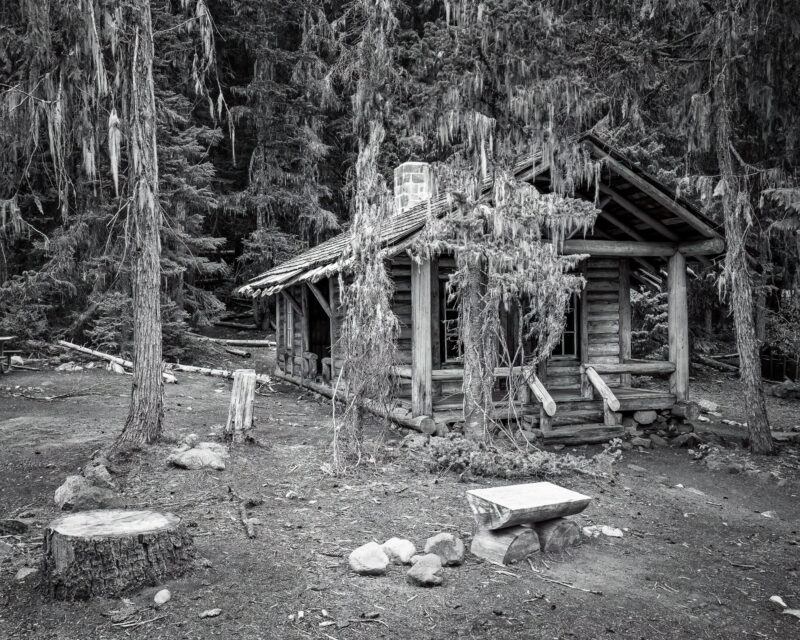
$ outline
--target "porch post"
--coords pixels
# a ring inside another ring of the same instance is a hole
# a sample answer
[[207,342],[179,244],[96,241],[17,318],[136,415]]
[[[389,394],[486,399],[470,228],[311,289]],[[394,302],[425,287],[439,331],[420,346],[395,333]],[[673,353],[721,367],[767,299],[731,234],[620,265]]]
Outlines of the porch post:
[[670,257],[668,267],[668,322],[669,360],[675,364],[675,371],[670,378],[670,392],[675,395],[677,401],[682,402],[688,401],[689,395],[689,353],[687,288],[686,271],[686,258],[682,253],[677,252]]
[[[630,359],[632,354],[631,345],[631,322],[632,318],[631,305],[631,278],[630,259],[621,257],[619,269],[620,276],[619,283],[619,344],[620,350],[619,359],[622,364],[626,359]],[[622,387],[630,387],[632,383],[632,377],[630,373],[620,374],[620,379]]]
[[412,341],[412,417],[423,416],[432,416],[432,341],[431,300],[431,262],[429,258],[425,258],[420,263],[412,259],[411,266]]

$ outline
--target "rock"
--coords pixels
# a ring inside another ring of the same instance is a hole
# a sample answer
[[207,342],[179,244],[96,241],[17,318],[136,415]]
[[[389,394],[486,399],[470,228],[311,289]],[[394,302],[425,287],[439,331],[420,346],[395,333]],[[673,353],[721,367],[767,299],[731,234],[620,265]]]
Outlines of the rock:
[[68,361],[56,367],[55,370],[60,372],[65,371],[71,372],[72,371],[82,371],[83,367],[79,365],[72,361]]
[[666,439],[656,434],[652,434],[649,438],[652,444],[656,446],[663,447],[667,447],[669,443],[668,443]]
[[732,462],[727,465],[726,471],[731,474],[738,474],[744,472],[744,467],[741,463]]
[[462,564],[464,560],[465,548],[461,539],[450,533],[440,533],[427,539],[424,549],[426,554],[434,553],[440,557],[444,566],[457,566]]
[[582,527],[581,531],[584,536],[588,538],[598,537],[602,535],[609,537],[616,537],[620,538],[623,537],[623,532],[618,528],[612,527],[605,525],[591,525]]
[[636,429],[638,428],[638,424],[633,417],[629,416],[624,416],[621,422],[622,426],[627,430]]
[[208,618],[215,617],[219,616],[223,611],[219,608],[212,608],[214,609],[209,609],[202,612],[199,615],[200,618]]
[[229,455],[225,447],[218,443],[200,442],[195,447],[184,450],[179,450],[175,452],[167,458],[167,463],[184,469],[195,470],[206,468],[218,470],[225,470],[225,464],[224,460]]
[[13,554],[14,550],[13,546],[5,542],[0,541],[0,561],[4,560],[4,559],[9,557]]
[[10,359],[10,363],[13,365],[19,365],[21,366],[25,364],[24,359],[17,355],[13,355]]
[[15,578],[18,582],[22,582],[38,574],[38,569],[30,567],[24,567],[19,569],[16,573]]
[[633,437],[630,442],[633,446],[646,448],[650,448],[652,445],[650,439],[641,437]]
[[442,567],[442,562],[439,555],[433,553],[429,553],[424,555],[417,555],[412,559],[413,565],[407,573],[407,581],[417,586],[430,587],[442,584],[443,580],[440,574]]
[[0,535],[21,534],[26,533],[29,527],[27,523],[19,519],[2,519],[0,522]]
[[65,481],[55,492],[55,503],[62,510],[83,511],[97,509],[118,508],[123,506],[123,501],[118,495],[108,489],[91,485],[87,479],[82,476],[68,476]]
[[412,556],[416,555],[416,549],[414,544],[410,540],[394,537],[385,542],[381,547],[393,564],[410,564]]
[[620,446],[623,450],[628,451],[632,450],[634,448],[632,444],[630,442],[626,441],[622,441],[620,445]]
[[633,464],[629,464],[628,463],[627,468],[633,471],[641,473],[646,473],[647,471],[645,468],[638,465]]
[[658,414],[653,410],[642,410],[634,412],[633,417],[635,421],[639,424],[643,425],[647,425],[651,424],[657,420]]
[[162,589],[155,594],[154,601],[157,605],[163,605],[171,599],[171,592],[167,589]]
[[563,444],[554,444],[556,445],[552,445],[552,449],[557,452],[562,450],[567,446]]
[[703,411],[710,412],[717,412],[719,408],[718,403],[711,401],[707,399],[698,399],[697,403]]
[[686,422],[682,422],[675,425],[676,431],[680,434],[685,434],[694,432],[694,426],[690,423]]
[[361,575],[384,575],[390,562],[389,558],[380,545],[374,542],[369,542],[351,552],[349,556],[349,565],[352,570]]
[[182,439],[181,444],[185,445],[186,447],[190,449],[195,447],[199,444],[200,440],[198,435],[191,433],[193,434],[189,434]]
[[83,470],[83,476],[94,486],[113,490],[116,488],[112,478],[106,466],[102,464],[96,464],[88,463]]
[[671,440],[673,446],[682,447],[687,447],[695,446],[700,443],[700,439],[693,433],[684,433],[677,436]]

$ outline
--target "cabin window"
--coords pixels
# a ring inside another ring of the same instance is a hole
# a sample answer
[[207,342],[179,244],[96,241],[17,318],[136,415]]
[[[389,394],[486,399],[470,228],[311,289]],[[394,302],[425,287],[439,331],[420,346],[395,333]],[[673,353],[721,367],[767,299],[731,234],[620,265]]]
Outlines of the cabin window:
[[286,348],[291,350],[293,348],[294,328],[294,323],[293,318],[294,310],[291,304],[288,300],[285,300],[286,312],[285,316],[286,318],[285,345]]
[[463,354],[459,338],[459,306],[457,298],[446,293],[446,283],[442,280],[441,289],[444,294],[440,296],[441,304],[440,316],[441,324],[442,361],[445,363],[454,363],[463,361]]
[[552,355],[556,357],[577,358],[579,354],[578,349],[580,331],[579,328],[579,316],[578,309],[579,301],[577,295],[573,294],[570,299],[566,313],[566,319],[565,328],[560,342],[554,350]]

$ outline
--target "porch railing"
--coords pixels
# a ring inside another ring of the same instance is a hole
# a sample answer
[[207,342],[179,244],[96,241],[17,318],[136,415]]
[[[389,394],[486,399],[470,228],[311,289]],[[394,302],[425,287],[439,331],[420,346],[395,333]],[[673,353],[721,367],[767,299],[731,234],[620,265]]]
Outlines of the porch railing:
[[604,423],[609,426],[617,425],[615,413],[620,409],[620,403],[613,392],[593,366],[582,365],[582,372],[601,397],[603,402]]

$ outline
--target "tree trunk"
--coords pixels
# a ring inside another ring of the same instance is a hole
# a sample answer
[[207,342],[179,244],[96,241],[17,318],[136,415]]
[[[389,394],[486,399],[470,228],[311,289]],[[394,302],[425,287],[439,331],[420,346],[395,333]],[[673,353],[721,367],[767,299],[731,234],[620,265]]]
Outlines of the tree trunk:
[[[749,195],[746,184],[742,185],[735,173],[732,148],[733,132],[731,117],[732,103],[729,84],[732,53],[731,44],[731,27],[723,25],[723,52],[719,64],[724,65],[718,74],[714,90],[716,106],[716,153],[721,175],[724,181],[723,198],[724,223],[726,238],[725,275],[728,295],[733,314],[740,364],[740,378],[742,382],[751,452],[768,454],[773,452],[773,444],[766,409],[765,398],[762,383],[759,343],[756,334],[756,323],[753,299],[753,283],[747,260],[747,241],[750,225],[747,219],[750,210]],[[729,4],[728,16],[732,10]]]
[[463,352],[464,377],[463,386],[463,408],[465,423],[465,436],[476,441],[485,441],[488,437],[488,411],[491,407],[491,391],[493,383],[494,361],[494,354],[486,348],[490,343],[485,334],[483,306],[486,293],[486,279],[480,265],[469,265],[468,275],[461,286],[460,329]]
[[129,414],[122,432],[118,438],[116,445],[150,443],[156,441],[160,436],[163,414],[162,350],[162,334],[160,312],[160,214],[158,206],[158,166],[156,140],[156,116],[152,70],[153,60],[152,24],[148,0],[136,0],[131,3],[130,24],[134,33],[129,101],[127,106],[130,156],[130,179],[132,194],[130,214],[132,218],[130,243],[133,255],[132,277],[134,312],[134,373]]

